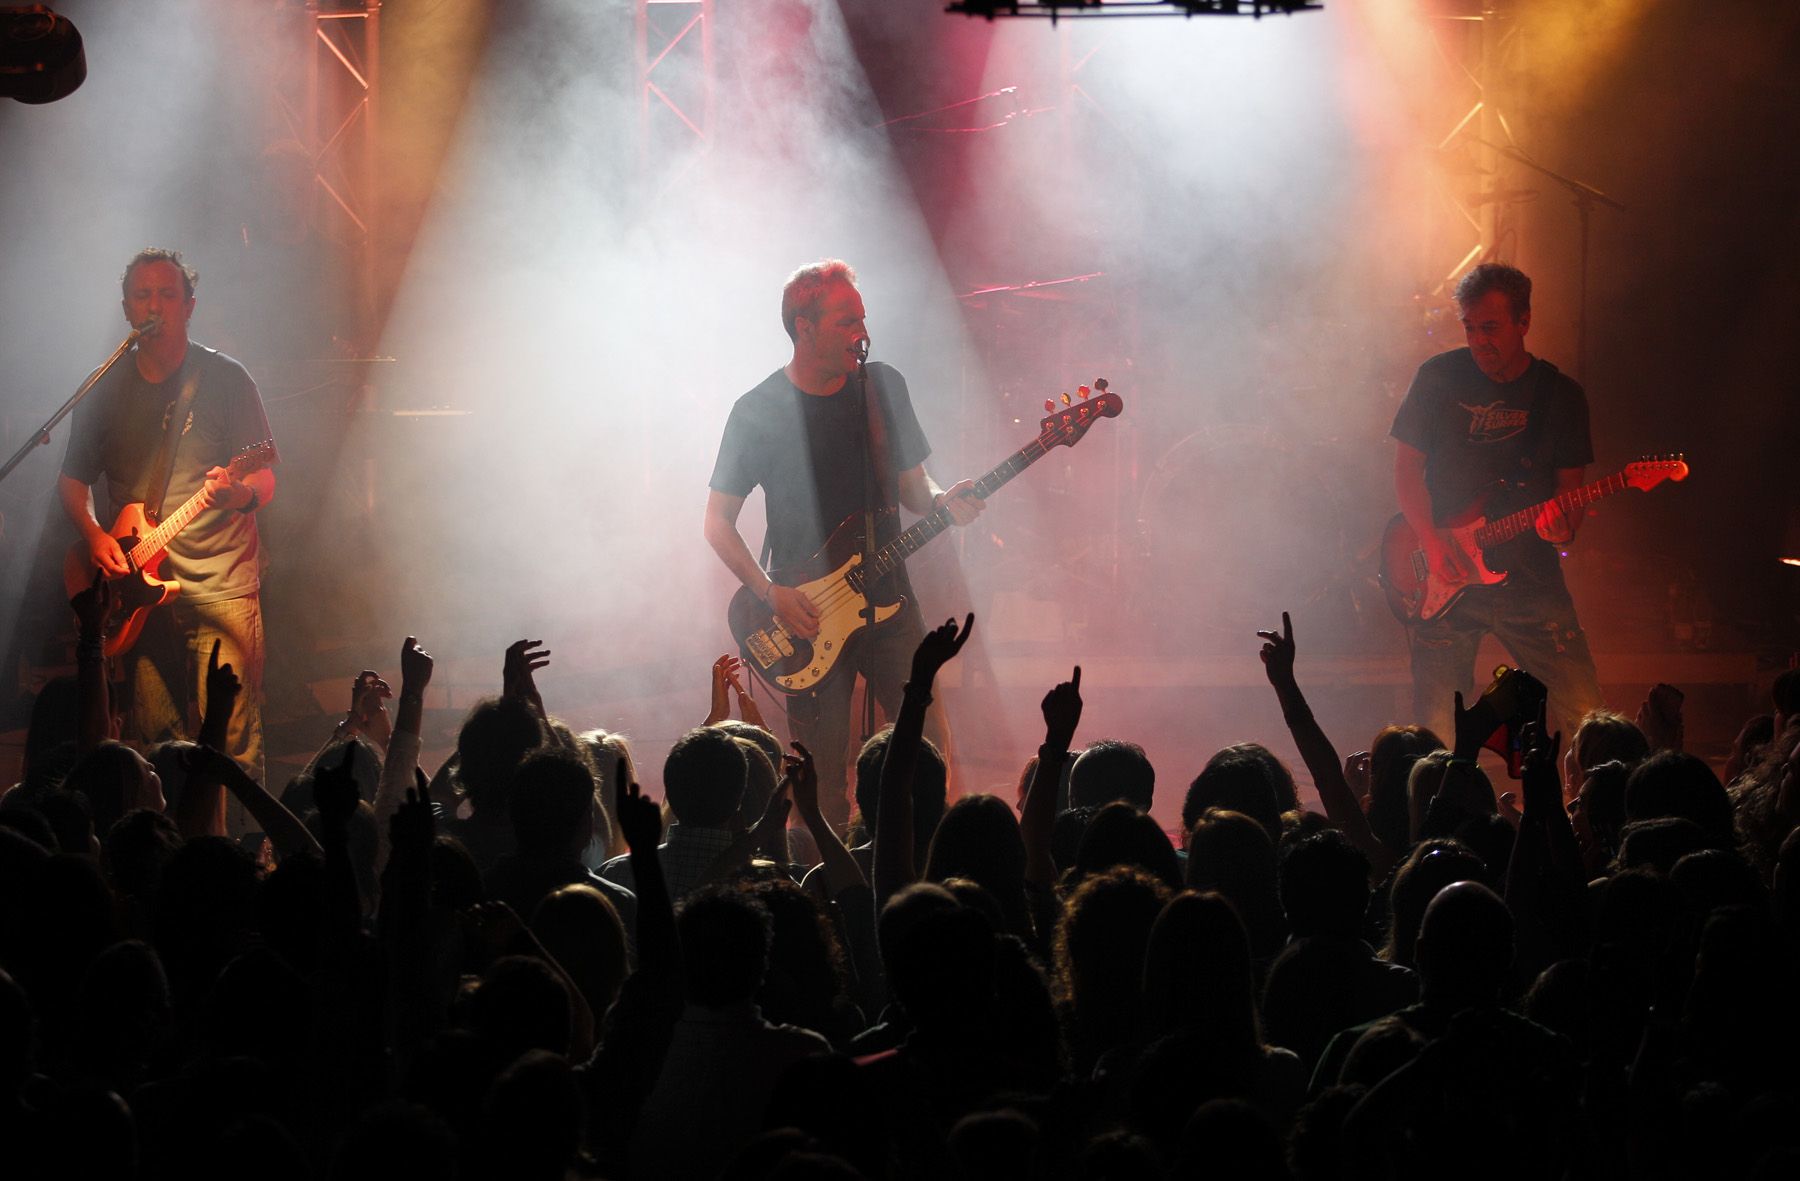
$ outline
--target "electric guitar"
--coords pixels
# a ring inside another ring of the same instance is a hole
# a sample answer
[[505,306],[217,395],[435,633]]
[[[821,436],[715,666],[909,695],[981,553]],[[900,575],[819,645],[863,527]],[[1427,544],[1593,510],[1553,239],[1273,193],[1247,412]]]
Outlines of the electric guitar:
[[1442,530],[1448,544],[1465,559],[1473,574],[1460,582],[1441,580],[1431,570],[1417,535],[1402,515],[1396,515],[1387,526],[1381,544],[1381,579],[1390,608],[1403,624],[1428,622],[1447,612],[1470,587],[1504,583],[1508,572],[1491,570],[1483,551],[1533,530],[1539,513],[1553,502],[1568,511],[1629,488],[1647,491],[1665,480],[1682,481],[1690,471],[1681,454],[1643,458],[1612,475],[1562,493],[1553,498],[1491,520],[1485,516],[1485,500],[1479,500]]
[[[846,653],[855,649],[868,622],[868,592],[952,523],[948,507],[940,507],[876,549],[865,566],[863,538],[864,514],[857,512],[840,524],[816,555],[793,567],[769,572],[773,583],[802,590],[819,610],[819,634],[808,640],[792,630],[746,586],[737,590],[728,608],[728,624],[748,666],[776,691],[792,695],[813,691],[833,676]],[[1075,445],[1098,419],[1119,416],[1123,403],[1103,379],[1079,390],[1081,401],[1063,394],[1061,410],[1050,400],[1037,437],[975,482],[974,494],[984,500],[1055,447]],[[905,597],[896,595],[891,601],[874,600],[874,626],[883,625],[902,609]],[[877,537],[896,520],[897,510],[889,507],[876,514]]]
[[[156,577],[170,544],[203,510],[201,503],[206,493],[204,485],[159,522],[152,522],[143,502],[129,504],[122,508],[108,532],[117,540],[131,570],[113,577],[113,607],[107,625],[103,651],[111,659],[131,648],[140,635],[151,610],[172,600],[180,591],[180,583]],[[71,598],[92,585],[96,568],[86,541],[77,540],[66,552],[63,572],[66,591]],[[226,466],[234,482],[272,464],[277,452],[271,439],[241,449]]]

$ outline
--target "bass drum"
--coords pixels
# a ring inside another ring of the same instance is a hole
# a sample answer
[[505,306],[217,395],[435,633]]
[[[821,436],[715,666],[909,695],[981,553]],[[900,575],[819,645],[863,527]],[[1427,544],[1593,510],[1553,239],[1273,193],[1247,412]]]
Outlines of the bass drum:
[[1181,644],[1182,650],[1241,654],[1254,650],[1256,629],[1279,628],[1282,610],[1296,611],[1330,593],[1354,542],[1346,532],[1344,495],[1335,485],[1332,446],[1321,444],[1290,444],[1265,425],[1227,425],[1202,429],[1176,442],[1149,472],[1139,501],[1138,530],[1139,579],[1134,580],[1135,609],[1144,626],[1164,644]]

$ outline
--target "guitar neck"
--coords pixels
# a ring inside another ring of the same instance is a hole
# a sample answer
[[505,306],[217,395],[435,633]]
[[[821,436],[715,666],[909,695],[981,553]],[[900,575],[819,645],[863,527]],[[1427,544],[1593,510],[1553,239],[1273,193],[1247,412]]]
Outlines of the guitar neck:
[[203,510],[201,502],[205,493],[204,486],[192,495],[177,509],[141,538],[129,555],[133,566],[142,567],[165,549],[176,536]]
[[[940,507],[921,519],[875,553],[867,569],[870,579],[885,577],[903,564],[905,560],[953,523],[948,507]],[[1040,441],[1034,440],[974,482],[974,495],[985,500],[1051,450]]]
[[1577,508],[1631,487],[1625,473],[1621,471],[1584,485],[1561,493],[1547,500],[1490,521],[1475,532],[1476,543],[1483,548],[1510,540],[1534,528],[1538,514],[1547,506],[1554,503],[1566,514]]

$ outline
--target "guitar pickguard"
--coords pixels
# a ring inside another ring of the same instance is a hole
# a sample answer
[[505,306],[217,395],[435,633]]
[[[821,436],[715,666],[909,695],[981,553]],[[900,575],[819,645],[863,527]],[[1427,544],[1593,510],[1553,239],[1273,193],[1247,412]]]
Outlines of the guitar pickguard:
[[[796,588],[806,594],[820,611],[818,634],[809,640],[795,633],[766,607],[751,598],[761,609],[759,623],[740,632],[745,656],[761,674],[788,693],[811,692],[831,676],[847,650],[860,638],[858,634],[868,625],[864,615],[867,599],[853,587],[853,575],[863,558],[857,553],[825,577],[801,584]],[[875,625],[885,623],[901,610],[904,600],[875,605]],[[738,604],[734,602],[734,625]]]

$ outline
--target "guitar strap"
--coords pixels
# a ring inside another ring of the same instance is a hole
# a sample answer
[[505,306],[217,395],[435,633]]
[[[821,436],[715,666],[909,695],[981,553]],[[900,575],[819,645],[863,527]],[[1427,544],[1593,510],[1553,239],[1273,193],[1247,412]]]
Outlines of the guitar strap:
[[180,371],[182,386],[165,425],[164,434],[153,465],[144,503],[146,514],[153,523],[160,523],[163,505],[172,471],[173,461],[200,379],[203,362],[196,354],[209,351],[191,343]]

